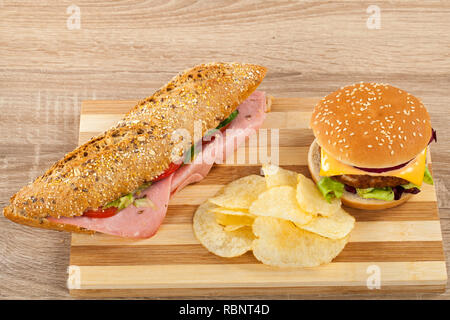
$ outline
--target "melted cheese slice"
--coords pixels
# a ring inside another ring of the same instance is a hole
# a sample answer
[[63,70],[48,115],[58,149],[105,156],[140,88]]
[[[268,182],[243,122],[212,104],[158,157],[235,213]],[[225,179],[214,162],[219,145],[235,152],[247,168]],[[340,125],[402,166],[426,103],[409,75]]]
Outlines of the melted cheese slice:
[[320,176],[330,176],[351,174],[352,175],[361,175],[384,176],[392,176],[404,179],[416,185],[421,186],[423,179],[426,163],[426,148],[413,160],[408,163],[405,167],[395,170],[379,173],[373,173],[364,171],[343,163],[335,159],[321,148],[321,161]]

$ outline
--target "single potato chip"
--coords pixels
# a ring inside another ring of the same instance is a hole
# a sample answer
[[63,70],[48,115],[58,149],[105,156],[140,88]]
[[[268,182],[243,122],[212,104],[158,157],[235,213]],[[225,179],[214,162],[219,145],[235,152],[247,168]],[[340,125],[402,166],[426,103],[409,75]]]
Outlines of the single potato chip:
[[261,262],[272,266],[283,267],[312,267],[331,262],[342,250],[348,241],[349,236],[338,240],[329,239],[307,231],[298,228],[292,223],[288,221],[271,217],[257,217],[254,222],[253,227],[253,232],[257,238],[254,240],[252,248],[254,256]]
[[[242,215],[234,215],[219,213],[215,213],[216,220],[220,225],[227,226],[231,225],[234,226],[251,226],[253,223],[254,219],[252,216]],[[229,230],[230,228],[226,229]]]
[[340,208],[339,210],[332,215],[327,217],[319,215],[306,225],[298,225],[299,228],[309,231],[327,238],[334,239],[340,239],[346,237],[351,231],[354,227],[355,221],[354,217],[347,213],[344,209]]
[[329,203],[325,200],[313,181],[307,178],[303,174],[298,174],[297,196],[298,205],[306,212],[310,214],[316,215],[320,213],[323,216],[331,216],[340,209],[341,205],[340,199],[333,199],[331,203]]
[[251,216],[248,210],[244,209],[245,210],[239,210],[229,209],[221,207],[216,207],[211,210],[211,211],[215,213],[220,213],[230,215],[234,215],[243,216],[248,215],[246,216]]
[[230,232],[235,231],[242,228],[246,228],[250,230],[250,227],[249,226],[241,225],[228,225],[223,227],[226,232]]
[[273,217],[291,221],[301,225],[308,223],[315,217],[303,211],[299,206],[296,199],[296,192],[294,188],[289,186],[277,186],[269,189],[259,195],[258,199],[253,202],[249,211],[251,215]]
[[259,194],[266,190],[265,178],[257,175],[250,175],[245,177],[238,179],[225,186],[219,194],[214,197],[209,199],[209,203],[210,202],[218,206],[223,207],[229,209],[248,209],[253,201],[257,198]]
[[239,256],[250,250],[253,242],[254,236],[250,227],[239,228],[238,230],[232,231],[225,231],[223,227],[217,223],[215,215],[211,210],[214,206],[207,202],[206,202],[199,206],[194,215],[193,224],[194,234],[200,242],[206,249],[215,254],[222,257],[234,257]]
[[284,169],[274,165],[264,164],[262,167],[266,181],[267,188],[286,185],[289,186],[296,187],[297,183],[297,173],[289,170]]

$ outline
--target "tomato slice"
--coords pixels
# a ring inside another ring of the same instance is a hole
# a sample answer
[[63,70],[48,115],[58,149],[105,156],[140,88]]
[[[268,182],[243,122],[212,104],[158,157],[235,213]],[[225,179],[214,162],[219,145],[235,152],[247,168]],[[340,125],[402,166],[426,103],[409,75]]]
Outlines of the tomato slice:
[[179,168],[183,163],[182,160],[179,164],[173,163],[171,163],[167,169],[160,175],[152,180],[152,182],[155,182],[161,180],[165,178],[171,174]]
[[105,218],[110,217],[114,215],[118,212],[118,208],[114,207],[110,207],[105,209],[101,208],[95,209],[90,209],[84,212],[83,216],[89,217],[92,218]]

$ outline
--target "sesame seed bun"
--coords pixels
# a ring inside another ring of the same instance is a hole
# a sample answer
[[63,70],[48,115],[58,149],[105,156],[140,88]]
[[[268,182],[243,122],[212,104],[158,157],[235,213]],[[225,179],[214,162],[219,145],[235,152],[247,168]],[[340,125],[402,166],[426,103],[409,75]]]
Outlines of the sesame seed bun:
[[371,83],[359,83],[344,87],[324,97],[316,106],[312,115],[310,124],[319,145],[335,158],[344,163],[355,166],[369,168],[379,168],[396,166],[415,158],[427,145],[431,137],[432,132],[429,114],[420,100],[407,92],[387,84]]
[[[409,200],[413,195],[409,193],[403,193],[399,200],[387,201],[375,199],[365,199],[360,197],[356,194],[345,191],[340,199],[344,205],[349,207],[368,210],[381,210],[398,206]],[[311,174],[313,180],[317,183],[321,179],[320,174],[320,148],[316,140],[314,140],[310,147],[308,154],[308,167]]]

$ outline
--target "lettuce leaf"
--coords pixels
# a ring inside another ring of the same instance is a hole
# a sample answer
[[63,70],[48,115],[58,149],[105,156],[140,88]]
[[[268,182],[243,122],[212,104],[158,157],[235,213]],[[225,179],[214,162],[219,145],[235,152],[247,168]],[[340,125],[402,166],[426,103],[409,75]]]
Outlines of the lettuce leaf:
[[119,211],[127,207],[133,203],[134,199],[132,192],[115,200],[109,203],[102,207],[105,208],[114,207],[118,208]]
[[405,190],[415,188],[420,189],[420,186],[416,185],[412,183],[407,183],[409,184],[401,185],[401,188],[402,186]]
[[103,206],[104,209],[111,207],[117,207],[119,211],[124,209],[135,202],[137,196],[138,197],[139,197],[141,192],[148,188],[152,184],[150,181],[149,183],[145,183],[139,187],[132,193],[130,193],[119,198]]
[[363,189],[357,188],[357,193],[360,197],[368,199],[369,198],[382,200],[386,201],[390,201],[394,200],[394,193],[391,187],[386,187],[384,188],[369,188]]
[[428,168],[428,167],[427,165],[425,169],[423,181],[428,184],[433,185],[434,183],[432,176]]
[[234,110],[230,115],[230,116],[221,122],[216,128],[216,129],[220,129],[225,126],[227,125],[236,118],[239,113],[239,111],[238,110]]
[[325,199],[330,203],[333,198],[339,198],[343,195],[344,189],[344,184],[334,180],[329,177],[323,177],[317,184],[317,186],[319,190]]

